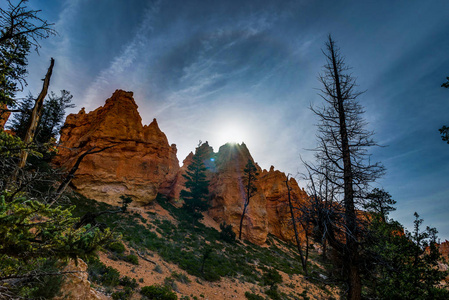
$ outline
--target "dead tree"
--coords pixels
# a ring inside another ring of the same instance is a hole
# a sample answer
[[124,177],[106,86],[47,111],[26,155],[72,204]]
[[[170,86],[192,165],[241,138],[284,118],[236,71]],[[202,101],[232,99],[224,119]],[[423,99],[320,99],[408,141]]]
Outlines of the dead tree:
[[295,216],[293,204],[291,198],[291,188],[289,185],[289,176],[287,175],[286,181],[285,181],[287,189],[288,200],[292,223],[294,231],[298,252],[300,256],[303,270],[304,270],[306,276],[308,275],[307,266],[308,242],[306,242],[306,246],[307,250],[306,256],[304,256],[301,246],[301,242],[299,238],[298,230],[296,224],[296,216]]
[[[54,64],[54,60],[55,59],[51,58],[51,62],[46,75],[44,79],[42,91],[41,92],[36,100],[35,105],[32,112],[30,120],[30,124],[27,131],[24,141],[25,144],[28,145],[32,143],[42,112],[43,104],[48,91],[48,87],[50,83],[50,79],[51,77]],[[18,170],[24,167],[27,161],[28,153],[26,150],[21,150],[18,166]]]
[[[339,228],[344,232],[343,237],[333,235],[336,231],[327,231],[327,240],[338,252],[342,259],[348,286],[348,299],[361,299],[361,282],[359,262],[360,250],[360,229],[356,212],[358,201],[363,199],[369,185],[382,174],[384,169],[379,163],[371,164],[367,152],[367,147],[376,145],[372,138],[373,133],[365,129],[366,122],[362,118],[363,110],[356,98],[362,93],[355,91],[355,78],[348,74],[348,67],[330,35],[324,52],[326,62],[323,73],[318,77],[323,86],[320,95],[325,101],[324,106],[311,109],[320,119],[318,126],[318,146],[314,151],[318,163],[318,167],[311,166],[313,172],[326,177],[336,188],[341,198],[340,206],[342,213],[341,224],[335,228]],[[320,164],[325,164],[327,168],[319,167]]]
[[59,186],[52,201],[50,205],[53,205],[60,197],[72,180],[74,178],[75,174],[79,167],[83,159],[88,155],[102,152],[115,146],[116,145],[101,148],[95,147],[97,146],[92,147],[80,155],[77,159],[74,165]]
[[39,17],[38,14],[41,10],[29,10],[26,5],[27,0],[22,0],[16,5],[14,5],[8,0],[8,7],[5,9],[0,8],[0,27],[5,29],[1,31],[0,40],[0,44],[2,44],[9,40],[25,37],[29,43],[37,49],[41,46],[40,45],[38,40],[47,38],[51,35],[55,35],[56,31],[52,28],[53,24]]

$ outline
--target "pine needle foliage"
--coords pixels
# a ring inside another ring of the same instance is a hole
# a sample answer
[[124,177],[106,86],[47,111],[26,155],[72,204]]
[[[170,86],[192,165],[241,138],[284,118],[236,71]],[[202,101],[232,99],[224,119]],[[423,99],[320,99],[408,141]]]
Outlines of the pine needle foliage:
[[201,213],[209,208],[209,182],[206,177],[206,170],[205,161],[207,158],[207,152],[206,154],[207,147],[202,146],[201,141],[196,150],[191,163],[187,168],[186,174],[182,175],[186,180],[185,185],[185,189],[181,191],[180,195],[184,202],[183,208],[191,214],[194,220],[198,220],[203,218]]

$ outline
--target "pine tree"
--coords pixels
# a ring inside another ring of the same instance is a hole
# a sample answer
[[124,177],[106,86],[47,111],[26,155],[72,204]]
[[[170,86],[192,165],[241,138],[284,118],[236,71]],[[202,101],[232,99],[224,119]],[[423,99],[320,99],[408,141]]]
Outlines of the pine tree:
[[206,178],[206,171],[205,162],[206,158],[207,142],[204,145],[200,142],[196,150],[191,164],[187,168],[186,174],[182,174],[186,180],[185,185],[185,189],[181,191],[180,195],[184,202],[183,208],[190,213],[195,221],[203,218],[201,213],[209,208],[209,182]]
[[413,232],[405,232],[402,226],[396,221],[386,218],[384,222],[381,215],[375,213],[369,225],[370,233],[365,248],[369,258],[371,274],[366,275],[367,298],[382,299],[449,299],[449,291],[443,287],[439,287],[439,283],[447,276],[447,272],[440,270],[438,264],[442,259],[437,246],[437,229],[428,227],[424,230],[421,229],[423,221],[416,212]]
[[255,185],[255,181],[257,180],[258,173],[256,167],[250,158],[248,161],[244,169],[243,181],[245,185],[245,196],[243,210],[241,217],[239,228],[239,240],[241,240],[242,232],[243,220],[247,211],[247,209],[249,205],[251,197],[256,193],[257,189]]

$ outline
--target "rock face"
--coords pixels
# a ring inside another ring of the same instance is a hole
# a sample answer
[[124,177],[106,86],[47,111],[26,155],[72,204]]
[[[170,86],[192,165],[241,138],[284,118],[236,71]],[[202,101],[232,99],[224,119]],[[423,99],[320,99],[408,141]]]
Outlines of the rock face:
[[443,241],[439,246],[439,251],[443,257],[447,260],[449,259],[449,241],[447,240],[446,239],[444,243]]
[[[285,173],[275,170],[272,165],[269,171],[265,170],[262,171],[259,182],[266,198],[266,205],[268,225],[268,232],[286,241],[294,241],[295,239],[288,198],[288,193],[286,181],[288,180],[288,184],[290,191],[290,196],[293,206],[296,207],[306,202],[308,197],[305,191],[299,188],[298,184],[294,178],[287,179]],[[300,238],[304,237],[303,230],[296,223]],[[295,217],[297,217],[297,210],[294,209]]]
[[179,169],[179,164],[176,154],[177,150],[174,144],[170,146],[164,133],[159,128],[155,118],[149,126],[142,126],[136,103],[133,98],[133,93],[117,90],[106,102],[104,106],[86,114],[84,108],[77,114],[69,115],[61,131],[61,143],[60,152],[53,162],[58,166],[70,169],[75,163],[79,155],[90,149],[98,150],[111,147],[101,152],[85,156],[80,165],[72,182],[77,191],[88,197],[113,204],[117,203],[120,195],[127,195],[133,198],[135,204],[146,204],[154,200],[158,193],[168,195],[172,189]]
[[64,270],[64,271],[71,272],[75,272],[66,275],[65,280],[60,290],[61,290],[62,295],[55,297],[54,300],[60,300],[64,299],[69,300],[71,299],[76,300],[80,299],[87,300],[101,300],[112,299],[106,296],[91,288],[91,284],[88,280],[87,265],[82,259],[78,259],[76,264],[72,259]]
[[[210,181],[211,207],[207,213],[218,223],[224,222],[233,226],[234,233],[239,234],[239,225],[244,206],[245,198],[244,168],[249,160],[254,161],[245,144],[227,144],[219,148],[218,153],[214,153],[212,148],[206,143],[200,147],[206,147],[208,155],[205,164],[208,170],[206,175]],[[287,187],[285,183],[287,176],[273,167],[269,171],[263,170],[256,164],[259,174],[254,186],[258,189],[251,199],[243,220],[242,237],[256,244],[263,244],[266,240],[268,232],[284,240],[294,240],[294,232],[291,222],[291,216],[288,204]],[[300,189],[296,181],[291,177],[289,184],[291,191],[291,198],[294,204],[303,203],[308,195]],[[189,153],[180,172],[173,197],[178,198],[183,186],[182,174],[192,160],[193,153]]]
[[8,119],[11,113],[8,111],[3,112],[3,110],[6,110],[7,108],[6,104],[0,103],[0,129],[4,129],[4,126]]
[[[208,212],[211,217],[219,223],[224,222],[233,226],[234,231],[238,234],[240,221],[245,200],[245,184],[243,180],[245,166],[249,159],[253,160],[245,144],[227,144],[220,147],[215,160],[215,169],[210,171],[210,177],[211,207]],[[242,237],[256,244],[264,244],[268,233],[268,228],[266,204],[266,198],[257,180],[255,184],[257,189],[256,193],[252,196],[243,221],[242,233]],[[256,166],[258,169],[260,174],[260,167]]]
[[[85,156],[73,178],[72,183],[76,190],[87,197],[117,205],[120,195],[132,196],[134,205],[144,205],[150,203],[159,193],[171,199],[179,200],[180,191],[184,188],[185,182],[183,175],[192,161],[193,153],[188,154],[180,169],[176,153],[176,145],[170,146],[165,135],[159,128],[155,119],[149,126],[142,126],[141,119],[131,93],[117,90],[103,106],[87,114],[83,109],[77,114],[69,115],[61,132],[61,149],[54,162],[58,166],[70,169],[75,163],[80,155],[91,149],[106,149],[103,151]],[[207,157],[204,162],[207,169],[207,177],[210,182],[210,207],[208,214],[218,223],[224,222],[233,226],[233,230],[238,234],[245,198],[244,168],[249,160],[254,161],[245,144],[227,144],[222,146],[216,154],[207,142],[201,145]],[[269,233],[285,240],[293,240],[294,236],[287,194],[286,175],[272,167],[269,171],[263,170],[255,163],[259,174],[255,186],[257,190],[250,200],[243,222],[242,237],[256,244],[264,244]],[[306,201],[307,196],[294,179],[289,179],[292,201],[297,205]]]

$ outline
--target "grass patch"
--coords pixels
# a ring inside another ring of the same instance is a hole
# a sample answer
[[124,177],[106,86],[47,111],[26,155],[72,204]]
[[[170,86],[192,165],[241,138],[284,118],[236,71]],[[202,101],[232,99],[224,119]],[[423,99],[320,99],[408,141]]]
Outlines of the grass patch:
[[[194,222],[189,214],[181,208],[176,208],[163,197],[158,195],[157,202],[177,220],[176,224],[164,219],[160,220],[157,215],[149,213],[149,222],[143,224],[143,217],[136,213],[130,213],[110,215],[102,215],[97,221],[103,223],[121,233],[125,241],[134,249],[141,252],[152,251],[157,253],[166,261],[176,264],[187,273],[208,281],[216,281],[223,277],[231,277],[248,282],[256,283],[261,282],[262,274],[255,266],[263,266],[268,269],[275,269],[290,274],[302,274],[302,270],[299,257],[294,250],[285,252],[275,244],[285,244],[271,235],[267,238],[271,247],[263,248],[248,242],[232,241],[224,241],[221,233],[213,228],[207,227],[198,222]],[[114,209],[114,207],[79,196],[71,202],[76,205],[75,215],[80,216],[89,211],[91,212]],[[111,252],[118,253],[123,249],[119,244],[112,244],[107,247]],[[132,258],[128,255],[128,259],[138,263],[137,257]],[[159,232],[160,236],[153,231]]]

